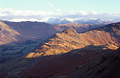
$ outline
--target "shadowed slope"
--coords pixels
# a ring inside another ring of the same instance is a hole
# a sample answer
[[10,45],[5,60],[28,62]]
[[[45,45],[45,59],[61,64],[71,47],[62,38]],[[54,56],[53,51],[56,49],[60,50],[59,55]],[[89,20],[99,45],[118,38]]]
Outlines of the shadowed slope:
[[[82,67],[85,63],[86,64],[92,61],[93,60],[97,59],[107,51],[102,50],[103,47],[101,46],[96,46],[90,45],[92,46],[88,46],[84,48],[70,51],[71,52],[60,55],[55,55],[42,58],[39,59],[38,62],[29,68],[28,68],[21,72],[22,78],[55,78],[60,75],[68,74],[76,70],[75,69],[75,68],[81,65]],[[88,48],[92,47],[99,48],[98,51],[94,50],[89,50],[91,49],[87,50],[86,48],[90,47]]]
[[86,66],[80,67],[74,72],[68,76],[64,77],[65,78],[119,78],[120,76],[120,65],[119,67],[120,63],[120,48],[117,50],[113,52],[115,53],[110,53],[103,56],[98,60],[85,65]]

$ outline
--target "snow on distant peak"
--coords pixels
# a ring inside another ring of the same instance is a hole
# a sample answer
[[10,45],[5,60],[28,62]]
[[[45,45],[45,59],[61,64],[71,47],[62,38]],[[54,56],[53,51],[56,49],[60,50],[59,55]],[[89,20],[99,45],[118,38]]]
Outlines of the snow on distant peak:
[[101,19],[99,21],[101,20],[102,21],[119,21],[120,15],[120,13],[111,13],[97,12],[95,11],[91,12],[87,12],[82,10],[74,11],[69,11],[63,12],[59,11],[53,12],[41,11],[37,11],[21,10],[5,9],[1,9],[0,7],[0,18],[1,20],[5,20],[17,22],[24,21],[32,21],[45,22],[53,24],[64,23],[73,23],[77,21],[79,21],[81,23],[87,21],[91,22],[90,21],[94,22],[96,20],[97,22],[97,19]]

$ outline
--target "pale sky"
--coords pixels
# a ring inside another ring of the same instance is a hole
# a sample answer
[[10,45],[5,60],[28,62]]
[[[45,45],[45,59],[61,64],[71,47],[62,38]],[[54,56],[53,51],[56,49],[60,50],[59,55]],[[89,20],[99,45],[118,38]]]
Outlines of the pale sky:
[[120,0],[0,0],[0,19],[5,20],[21,20],[19,21],[26,20],[32,20],[39,21],[48,20],[50,18],[55,18],[57,17],[62,18],[83,19],[91,19],[89,18],[96,19],[103,19],[112,20],[118,18],[120,18]]
[[95,11],[102,12],[120,12],[120,0],[0,0],[0,8],[4,9],[6,8],[10,8],[16,10],[34,10],[49,11],[53,12],[60,11],[64,12],[68,11],[72,11],[83,10],[89,12]]

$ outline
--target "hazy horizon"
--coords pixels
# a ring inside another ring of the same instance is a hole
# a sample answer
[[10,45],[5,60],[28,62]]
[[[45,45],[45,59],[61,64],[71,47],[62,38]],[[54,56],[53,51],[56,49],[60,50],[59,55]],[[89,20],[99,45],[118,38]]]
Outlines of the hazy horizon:
[[66,18],[71,20],[78,19],[99,19],[108,20],[112,20],[120,18],[119,1],[107,0],[74,0],[56,0],[31,0],[27,1],[23,0],[0,0],[0,19],[4,20],[15,21],[39,21],[44,22],[51,18]]

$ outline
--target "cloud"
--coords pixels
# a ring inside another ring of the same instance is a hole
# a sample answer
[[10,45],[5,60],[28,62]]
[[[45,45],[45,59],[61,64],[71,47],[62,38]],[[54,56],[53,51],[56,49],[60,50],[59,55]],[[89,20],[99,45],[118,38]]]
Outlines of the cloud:
[[25,16],[38,15],[44,16],[49,15],[59,15],[59,13],[50,12],[42,11],[32,11],[24,10],[20,10],[6,9],[0,9],[0,14],[4,16],[6,15],[7,16],[11,15],[18,16]]
[[43,11],[36,11],[24,10],[20,10],[6,9],[1,9],[0,7],[0,19],[4,20],[17,21],[28,21],[26,20],[31,21],[32,19],[32,22],[34,18],[34,20],[37,19],[37,20],[35,21],[40,20],[44,17],[49,16],[57,16],[62,14],[58,12],[59,13],[55,12]]
[[26,19],[14,18],[16,19],[7,20],[10,21],[18,22],[25,21],[36,21],[40,22],[40,20],[36,19]]
[[47,21],[52,18],[54,19],[56,17],[44,17],[39,21],[43,22]]
[[91,12],[87,12],[82,10],[76,11],[62,12],[62,10],[60,9],[56,9],[56,12],[42,11],[35,11],[25,10],[21,10],[5,9],[1,9],[0,7],[0,19],[3,20],[18,21],[39,21],[43,22],[49,20],[51,18],[55,19],[56,18],[67,18],[67,20],[69,20],[73,21],[75,19],[94,19],[92,18],[99,19],[112,20],[118,18],[120,18],[120,13],[106,12],[107,13],[103,12],[97,12],[95,11]]
[[60,9],[55,10],[58,12],[62,12],[62,10]]

